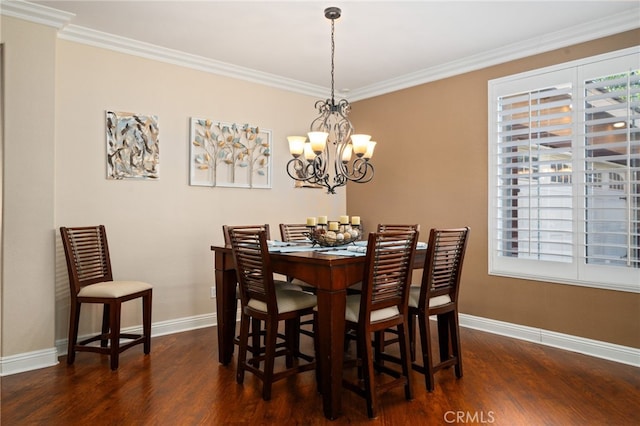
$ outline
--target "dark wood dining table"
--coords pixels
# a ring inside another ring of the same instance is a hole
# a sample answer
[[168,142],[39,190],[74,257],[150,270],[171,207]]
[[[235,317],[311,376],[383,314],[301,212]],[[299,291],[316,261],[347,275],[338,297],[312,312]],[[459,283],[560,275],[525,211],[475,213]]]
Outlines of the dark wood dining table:
[[[340,416],[345,323],[346,288],[362,280],[365,260],[365,256],[346,256],[333,254],[329,251],[297,251],[295,252],[274,252],[270,254],[274,272],[302,280],[316,288],[317,302],[318,327],[316,331],[319,341],[318,353],[316,355],[321,371],[323,406],[324,415],[329,419],[336,419]],[[218,349],[219,362],[225,365],[229,364],[233,356],[237,309],[236,292],[236,276],[231,248],[222,246],[210,246],[214,254],[216,291]],[[416,250],[413,266],[417,268],[423,268],[426,250]]]

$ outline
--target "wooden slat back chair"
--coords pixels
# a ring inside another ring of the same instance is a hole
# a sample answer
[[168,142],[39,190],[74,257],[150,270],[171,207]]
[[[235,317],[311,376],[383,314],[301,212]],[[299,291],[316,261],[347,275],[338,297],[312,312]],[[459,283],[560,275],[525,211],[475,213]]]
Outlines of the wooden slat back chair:
[[[225,246],[231,246],[231,241],[229,231],[231,228],[236,229],[255,229],[260,228],[266,232],[267,241],[271,239],[270,232],[270,224],[264,224],[262,225],[222,225]],[[253,318],[251,327],[252,339],[252,350],[254,353],[259,350],[258,339],[265,334],[264,330],[261,330],[261,323],[259,319]],[[303,290],[299,285],[278,280],[279,281],[275,281],[276,286],[282,289],[299,290]],[[240,295],[239,288],[236,286],[236,299],[240,302]],[[234,341],[235,345],[239,343],[239,337],[235,337]]]
[[[409,299],[409,314],[418,319],[423,356],[421,365],[413,362],[413,368],[425,375],[426,389],[431,392],[434,388],[434,373],[444,368],[455,366],[455,375],[459,378],[463,376],[462,359],[460,345],[458,314],[458,297],[463,263],[470,231],[470,227],[445,229],[431,229],[421,287],[411,287]],[[430,315],[437,315],[440,362],[435,362],[432,349],[429,319]]]
[[420,231],[420,224],[378,224],[377,232],[394,231],[404,231],[411,230]]
[[306,224],[291,224],[281,223],[279,226],[282,241],[287,242],[307,242],[310,240],[307,236],[309,232],[309,229]]
[[[307,237],[309,230],[305,224],[291,224],[281,223],[279,224],[281,239],[283,242],[298,243],[310,242],[309,238]],[[315,292],[315,288],[307,283],[303,281],[290,277],[286,277],[287,281],[299,286],[306,291]]]
[[[137,344],[143,344],[144,354],[150,354],[151,328],[152,286],[148,283],[137,281],[114,281],[113,279],[105,228],[103,225],[87,227],[60,228],[68,272],[71,298],[67,363],[70,365],[74,363],[76,351],[93,352],[110,355],[110,369],[117,370],[119,363],[119,353]],[[85,303],[103,304],[103,314],[101,334],[90,337],[78,342],[78,332],[81,306]],[[143,316],[143,334],[121,333],[121,303],[141,297]],[[100,346],[90,344],[100,341]],[[121,343],[120,338],[129,340]]]
[[[294,224],[280,223],[279,225],[281,240],[284,242],[297,243],[295,242],[304,243],[310,241],[308,237],[309,229],[306,224]],[[314,294],[317,293],[315,287],[299,279],[287,276],[286,278],[287,282],[300,287],[300,289]],[[309,329],[309,326],[313,327],[314,319],[308,319],[301,322],[300,332],[314,339],[313,329]]]
[[[420,231],[420,224],[382,224],[378,224],[377,229],[378,232],[401,231]],[[374,343],[377,353],[384,351],[385,345],[390,344],[396,343],[397,341],[397,330],[391,329],[386,331],[390,333],[396,335],[396,337],[389,339],[384,338],[380,339],[376,339]],[[414,336],[415,322],[412,320],[409,324],[409,332],[410,336]],[[380,335],[384,337],[384,333]],[[413,360],[413,354],[412,357]]]
[[[391,232],[379,232],[369,234],[361,294],[348,296],[346,306],[346,331],[356,331],[357,341],[357,363],[362,381],[343,380],[344,386],[366,399],[368,416],[372,418],[376,416],[378,393],[395,386],[404,386],[406,400],[412,399],[409,348],[409,340],[407,326],[408,310],[408,294],[410,283],[411,271],[418,235],[416,230]],[[402,365],[401,372],[380,364],[375,366],[376,371],[391,375],[395,379],[382,383],[375,384],[373,351],[371,337],[372,332],[378,334],[391,327],[397,327],[398,331]]]
[[[245,371],[250,371],[263,381],[263,399],[268,401],[271,397],[272,382],[315,368],[315,361],[293,363],[294,358],[310,359],[302,356],[298,349],[298,343],[300,316],[313,314],[313,309],[316,305],[316,297],[309,293],[293,290],[279,289],[275,286],[267,242],[266,230],[259,228],[239,228],[229,227],[229,234],[240,288],[241,312],[240,338],[237,373],[236,379],[239,384],[243,383]],[[265,322],[266,332],[264,350],[253,354],[252,359],[247,359],[249,321],[254,318]],[[285,321],[285,344],[283,348],[277,347],[278,325],[280,321]],[[274,361],[276,357],[286,355],[286,369],[274,373]],[[260,362],[264,362],[264,368],[260,369]]]

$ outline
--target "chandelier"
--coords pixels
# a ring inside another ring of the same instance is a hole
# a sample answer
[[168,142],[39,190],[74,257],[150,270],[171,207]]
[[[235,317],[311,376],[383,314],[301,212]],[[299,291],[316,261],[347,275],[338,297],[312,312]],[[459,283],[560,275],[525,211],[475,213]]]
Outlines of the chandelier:
[[345,185],[349,181],[360,183],[367,183],[373,178],[374,172],[373,166],[369,161],[372,157],[376,142],[370,140],[372,136],[361,134],[353,134],[354,128],[347,116],[351,107],[347,100],[343,99],[336,103],[334,96],[334,55],[335,51],[334,32],[335,20],[341,16],[341,10],[337,7],[329,7],[324,10],[325,17],[331,20],[331,95],[330,99],[316,101],[315,106],[319,114],[311,123],[308,138],[304,136],[288,136],[290,154],[294,157],[287,164],[287,172],[292,179],[314,185],[318,185],[326,188],[328,194],[336,194],[335,189]]

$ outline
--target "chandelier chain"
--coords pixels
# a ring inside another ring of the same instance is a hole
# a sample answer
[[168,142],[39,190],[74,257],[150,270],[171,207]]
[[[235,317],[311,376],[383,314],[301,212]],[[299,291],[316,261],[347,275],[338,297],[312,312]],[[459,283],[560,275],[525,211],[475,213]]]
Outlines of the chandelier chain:
[[335,19],[331,19],[331,101],[332,105],[335,105],[334,90],[334,64],[335,44],[334,38],[335,26]]

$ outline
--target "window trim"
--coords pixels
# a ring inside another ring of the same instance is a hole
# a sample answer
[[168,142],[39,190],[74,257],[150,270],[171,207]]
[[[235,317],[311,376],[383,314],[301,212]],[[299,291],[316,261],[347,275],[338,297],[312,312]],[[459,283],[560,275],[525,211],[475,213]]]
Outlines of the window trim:
[[[581,83],[578,79],[578,67],[631,55],[640,55],[640,45],[629,48],[525,72],[488,81],[488,196],[488,274],[498,276],[581,286],[586,287],[640,293],[640,268],[627,270],[619,274],[630,277],[619,283],[611,279],[611,266],[589,265],[587,274],[581,264],[583,257],[579,252],[583,236],[575,227],[573,233],[575,239],[571,262],[564,263],[518,258],[509,258],[497,255],[498,210],[498,146],[496,142],[498,138],[497,120],[498,108],[498,96],[503,96],[510,86],[516,87],[525,79],[536,78],[536,84],[543,88],[547,76],[553,80],[550,84],[560,83],[551,75],[563,71],[573,72],[576,77],[572,81],[574,94],[581,90]],[[574,208],[573,220],[579,224],[583,209],[579,204],[582,182],[574,182],[573,204]],[[574,108],[573,139],[582,134],[577,127],[582,121],[578,116],[583,108]],[[576,170],[578,180],[584,180],[580,171]],[[536,87],[528,87],[533,91]]]

